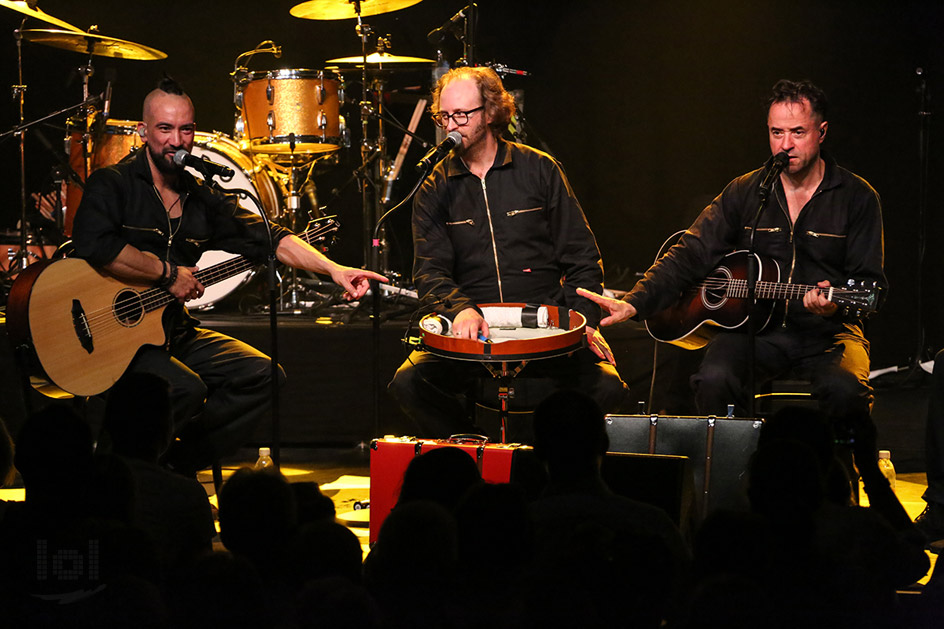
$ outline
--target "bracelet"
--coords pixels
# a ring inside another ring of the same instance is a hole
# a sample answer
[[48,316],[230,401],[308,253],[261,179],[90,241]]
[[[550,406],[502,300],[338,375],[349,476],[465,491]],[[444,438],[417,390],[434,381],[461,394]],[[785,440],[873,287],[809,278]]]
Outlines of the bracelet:
[[169,266],[169,270],[168,277],[162,281],[160,287],[165,289],[170,287],[176,282],[178,275],[178,267],[176,264],[168,262]]
[[162,274],[155,283],[155,286],[160,287],[164,287],[164,281],[167,276],[169,268],[168,265],[169,263],[166,261],[162,261]]

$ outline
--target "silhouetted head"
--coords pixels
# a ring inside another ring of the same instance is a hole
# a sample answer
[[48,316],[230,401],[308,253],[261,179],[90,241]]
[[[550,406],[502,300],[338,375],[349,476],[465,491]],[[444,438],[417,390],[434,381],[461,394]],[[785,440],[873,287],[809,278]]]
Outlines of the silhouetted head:
[[552,394],[539,404],[534,413],[535,452],[547,465],[552,478],[563,473],[585,473],[598,467],[609,446],[604,413],[593,399],[582,393],[572,390],[561,390]]
[[431,500],[443,506],[449,511],[453,511],[461,498],[471,487],[481,482],[481,475],[473,458],[466,452],[458,448],[441,447],[422,454],[412,459],[404,475],[397,505],[416,500]]

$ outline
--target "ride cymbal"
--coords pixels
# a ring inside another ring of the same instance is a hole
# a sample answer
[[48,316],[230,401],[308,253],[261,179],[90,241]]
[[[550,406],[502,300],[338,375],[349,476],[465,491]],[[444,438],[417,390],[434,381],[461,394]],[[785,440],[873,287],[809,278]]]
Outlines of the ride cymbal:
[[349,19],[357,17],[356,5],[359,5],[361,18],[395,11],[418,4],[421,0],[361,0],[357,2],[350,0],[308,0],[294,6],[289,10],[292,16],[304,19],[321,20],[334,20]]
[[28,29],[21,32],[23,39],[34,43],[92,55],[134,60],[158,60],[166,58],[167,54],[156,49],[132,42],[93,33],[68,31],[52,29]]

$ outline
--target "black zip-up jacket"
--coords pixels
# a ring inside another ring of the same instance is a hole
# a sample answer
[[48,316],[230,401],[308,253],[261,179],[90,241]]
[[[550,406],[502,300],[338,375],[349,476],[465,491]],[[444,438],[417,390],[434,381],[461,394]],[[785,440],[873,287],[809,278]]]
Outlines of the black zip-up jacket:
[[595,304],[575,294],[577,286],[600,292],[603,280],[602,259],[593,234],[560,165],[551,156],[532,148],[500,139],[495,161],[483,181],[470,172],[458,156],[453,155],[437,165],[416,196],[413,208],[413,231],[415,255],[414,280],[421,299],[438,312],[453,317],[464,309],[481,303],[514,302],[566,306],[586,316],[588,325],[597,327],[601,312]]
[[[782,282],[813,285],[826,279],[834,286],[844,285],[848,279],[876,281],[883,287],[888,286],[883,269],[883,229],[879,195],[865,180],[838,166],[832,158],[823,153],[826,166],[823,181],[791,227],[784,191],[778,179],[758,225],[755,241],[756,252],[776,261],[780,266]],[[730,251],[748,248],[752,222],[760,202],[759,185],[766,172],[767,165],[733,180],[703,211],[674,247],[652,266],[624,299],[636,307],[638,319],[642,320],[672,304],[685,288],[701,281]],[[861,334],[860,321],[842,314],[842,309],[829,318],[816,315],[803,308],[802,300],[791,300],[787,305],[787,314],[777,313],[772,321],[798,331],[835,335],[845,330]]]

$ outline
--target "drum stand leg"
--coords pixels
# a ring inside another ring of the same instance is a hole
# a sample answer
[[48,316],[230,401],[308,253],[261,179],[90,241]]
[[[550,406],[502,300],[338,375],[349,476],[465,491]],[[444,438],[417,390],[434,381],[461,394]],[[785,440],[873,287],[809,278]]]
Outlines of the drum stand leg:
[[501,437],[501,443],[504,444],[508,443],[508,421],[510,413],[509,406],[509,400],[514,398],[514,390],[513,383],[518,374],[524,369],[528,362],[527,360],[523,360],[514,368],[510,370],[508,362],[501,362],[499,368],[488,362],[482,364],[498,382],[499,413]]

